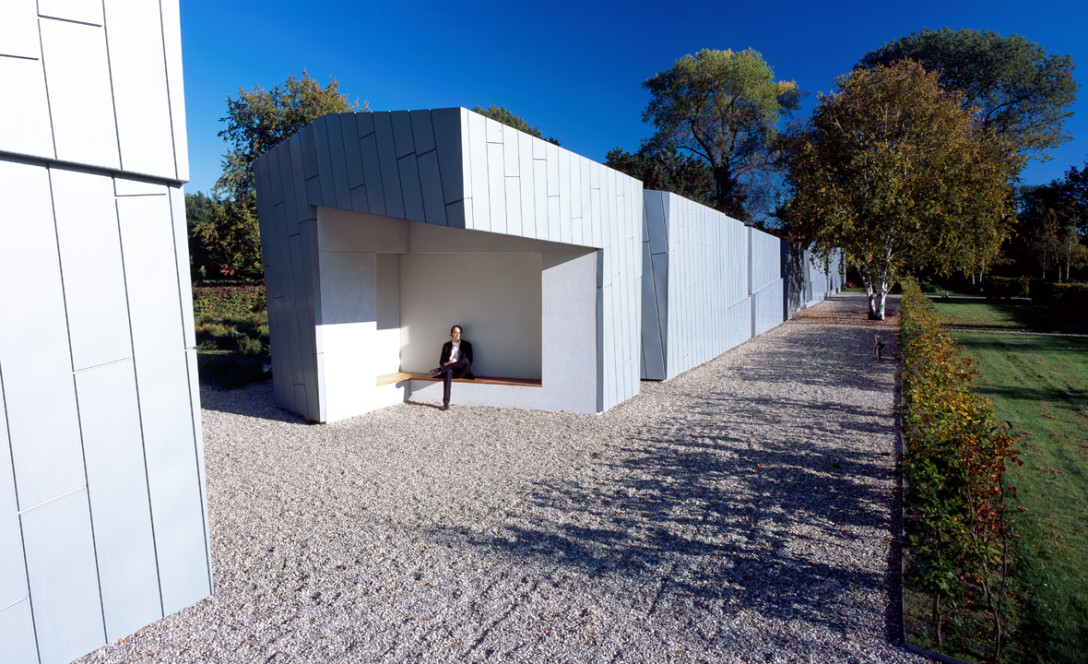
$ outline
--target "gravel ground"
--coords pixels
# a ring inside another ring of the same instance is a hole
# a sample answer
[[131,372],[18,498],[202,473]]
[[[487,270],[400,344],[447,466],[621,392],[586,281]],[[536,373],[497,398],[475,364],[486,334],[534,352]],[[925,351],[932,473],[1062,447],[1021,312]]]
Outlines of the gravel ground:
[[925,662],[895,645],[896,616],[894,361],[872,358],[873,334],[878,331],[894,353],[894,324],[865,322],[863,295],[843,294],[667,383],[643,382],[641,395],[599,416],[458,406],[445,413],[424,404],[405,404],[330,425],[310,425],[275,407],[270,385],[202,394],[215,590],[214,596],[85,657],[82,662]]

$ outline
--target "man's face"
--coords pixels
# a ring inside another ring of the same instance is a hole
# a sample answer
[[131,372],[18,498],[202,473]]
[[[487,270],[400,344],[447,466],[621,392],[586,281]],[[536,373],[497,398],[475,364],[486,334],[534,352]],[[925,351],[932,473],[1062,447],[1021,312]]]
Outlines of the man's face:
[[462,332],[460,327],[454,327],[451,331],[451,337],[454,342],[460,342]]

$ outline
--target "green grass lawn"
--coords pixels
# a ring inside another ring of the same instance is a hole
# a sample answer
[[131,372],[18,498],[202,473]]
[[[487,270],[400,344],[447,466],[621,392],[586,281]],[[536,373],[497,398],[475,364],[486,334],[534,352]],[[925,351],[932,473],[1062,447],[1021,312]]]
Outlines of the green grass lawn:
[[[1011,516],[1022,538],[1013,543],[1015,583],[1021,594],[1014,620],[1016,645],[1009,650],[1016,660],[1027,662],[1082,662],[1088,660],[1088,338],[981,332],[955,333],[956,339],[978,363],[978,390],[992,400],[999,419],[1010,422],[1019,444],[1023,466],[1010,468],[1005,479],[1017,489],[1017,498],[1010,500]],[[1033,309],[1029,302],[937,302],[937,311],[950,326],[983,330],[1008,329],[1061,329],[1061,321],[1050,311]]]
[[1028,300],[986,300],[974,298],[950,297],[948,298],[935,298],[934,303],[942,325],[960,328],[968,328],[980,330],[1027,330],[1047,332],[1058,332],[1073,331],[1075,321],[1050,308],[1036,304]]

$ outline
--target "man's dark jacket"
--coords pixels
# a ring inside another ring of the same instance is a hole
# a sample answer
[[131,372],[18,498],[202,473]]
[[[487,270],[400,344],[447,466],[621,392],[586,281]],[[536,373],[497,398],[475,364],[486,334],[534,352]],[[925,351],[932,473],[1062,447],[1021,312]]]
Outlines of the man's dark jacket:
[[[473,359],[473,353],[471,343],[462,338],[460,342],[460,353],[463,358],[467,360],[470,366]],[[447,341],[442,347],[439,365],[440,367],[449,361],[453,346],[453,341]],[[465,368],[464,372],[454,376],[458,378],[466,378],[473,379],[474,377],[469,366]]]

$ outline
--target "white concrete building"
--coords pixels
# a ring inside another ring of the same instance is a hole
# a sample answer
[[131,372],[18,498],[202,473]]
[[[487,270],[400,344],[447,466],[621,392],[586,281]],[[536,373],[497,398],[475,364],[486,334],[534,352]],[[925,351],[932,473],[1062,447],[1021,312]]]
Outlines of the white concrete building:
[[434,110],[331,115],[318,119],[257,161],[256,175],[277,403],[316,422],[335,421],[405,400],[440,401],[441,384],[417,378],[436,365],[450,326],[459,323],[475,349],[474,374],[512,380],[463,382],[454,386],[454,402],[592,413],[605,410],[639,393],[642,187],[635,179],[462,108]]
[[199,401],[182,183],[188,179],[178,7],[176,0],[132,3],[119,0],[80,3],[12,0],[0,10],[0,202],[0,535],[0,659],[7,664],[67,662],[197,601],[211,593]]

